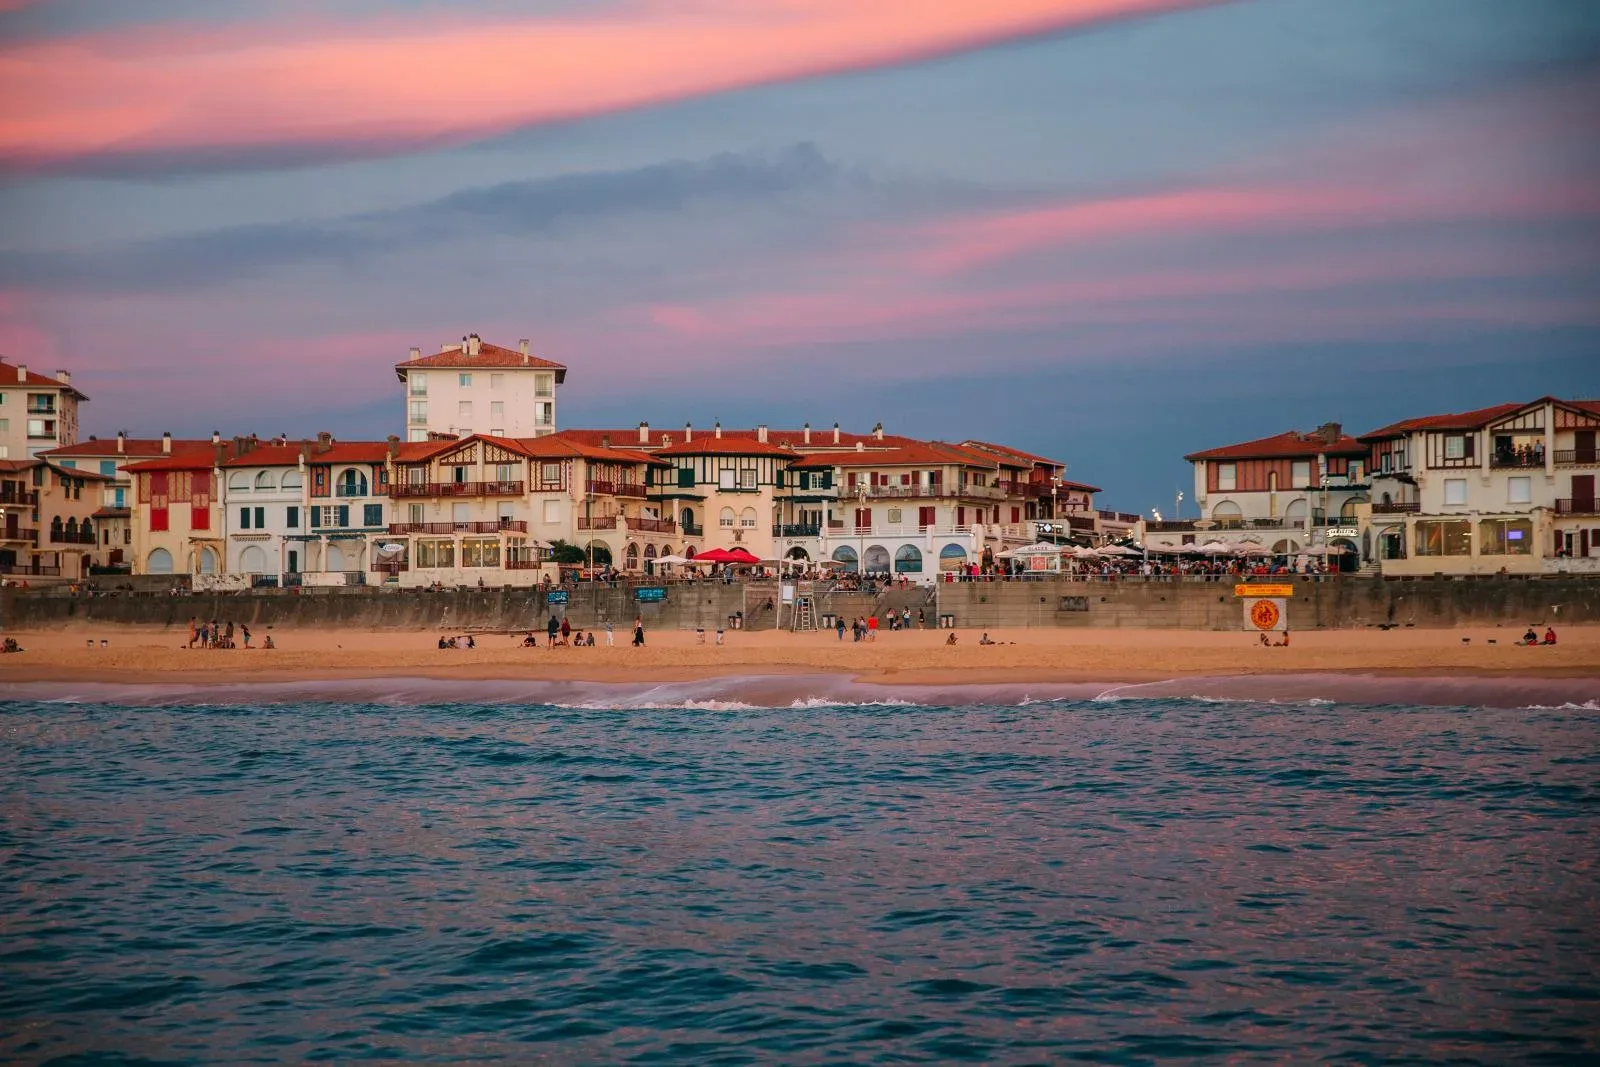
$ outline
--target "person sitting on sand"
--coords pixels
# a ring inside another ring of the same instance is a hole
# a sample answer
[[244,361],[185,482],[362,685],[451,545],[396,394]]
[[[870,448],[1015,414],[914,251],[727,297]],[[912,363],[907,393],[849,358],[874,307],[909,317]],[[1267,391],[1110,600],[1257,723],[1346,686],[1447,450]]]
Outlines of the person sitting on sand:
[[992,640],[991,640],[987,632],[983,632],[980,638],[979,644],[985,646],[997,644]]
[[440,635],[437,645],[438,649],[443,650],[449,648],[449,643],[444,635]]
[[1525,645],[1537,645],[1539,640],[1534,628],[1530,626],[1524,635],[1522,640]]
[[596,642],[594,633],[591,629],[585,636],[585,643],[587,647],[595,647]]
[[1542,643],[1545,645],[1556,645],[1557,641],[1553,627],[1547,627]]
[[537,647],[537,643],[536,638],[533,632],[529,630],[522,643],[522,647]]
[[955,646],[957,643],[957,634],[953,632],[947,637],[946,646]]
[[466,648],[471,649],[476,649],[475,641],[473,636],[469,634],[466,637]]
[[1290,643],[1290,637],[1289,633],[1286,629],[1283,633],[1283,639],[1279,642],[1275,642],[1275,647],[1288,647]]
[[1264,631],[1259,634],[1260,644],[1264,647],[1270,647],[1272,643],[1269,638],[1267,633]]
[[272,635],[268,634],[263,644],[262,648],[265,650],[271,650],[276,648],[276,646]]
[[19,644],[15,638],[8,637],[4,639],[3,646],[0,646],[0,652],[7,653],[19,653],[25,651]]

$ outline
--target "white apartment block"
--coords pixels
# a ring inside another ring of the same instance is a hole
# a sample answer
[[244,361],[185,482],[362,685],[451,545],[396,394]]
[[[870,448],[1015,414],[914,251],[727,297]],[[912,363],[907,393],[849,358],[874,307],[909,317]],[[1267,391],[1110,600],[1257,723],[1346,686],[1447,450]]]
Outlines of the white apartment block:
[[41,453],[76,443],[78,431],[78,405],[89,399],[72,386],[70,372],[61,369],[54,378],[33,373],[24,365],[13,365],[0,359],[0,460],[23,460],[35,458]]
[[394,367],[405,392],[407,442],[426,442],[433,436],[467,437],[475,433],[504,438],[533,438],[551,434],[557,429],[556,394],[567,373],[563,365],[529,354],[530,340],[521,340],[517,351],[486,343],[473,333],[429,356],[413,347],[408,360]]

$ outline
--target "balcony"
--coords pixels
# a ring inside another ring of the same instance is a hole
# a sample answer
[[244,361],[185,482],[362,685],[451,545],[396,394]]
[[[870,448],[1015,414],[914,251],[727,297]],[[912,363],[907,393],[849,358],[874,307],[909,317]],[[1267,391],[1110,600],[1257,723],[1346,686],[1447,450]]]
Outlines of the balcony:
[[49,404],[41,404],[37,402],[29,402],[26,408],[26,413],[31,416],[53,416],[57,414],[57,410],[52,400]]
[[0,541],[25,541],[31,543],[37,543],[39,530],[33,528],[10,528],[0,531]]
[[657,533],[676,533],[677,527],[675,520],[645,518],[625,517],[625,523],[628,530]]
[[773,526],[773,535],[777,537],[794,538],[820,537],[821,529],[820,524],[778,524]]
[[1556,506],[1555,510],[1558,515],[1595,515],[1600,514],[1600,500],[1592,498],[1562,498],[1555,501]]
[[1066,522],[1070,529],[1077,531],[1083,531],[1090,532],[1094,530],[1096,526],[1096,520],[1093,518],[1074,515],[1067,515]]
[[392,483],[389,488],[390,498],[489,496],[519,496],[524,494],[525,481],[466,481],[457,482]]
[[1555,466],[1591,466],[1600,465],[1600,450],[1592,448],[1576,449],[1558,450],[1553,453],[1554,462]]
[[576,523],[577,529],[585,531],[615,530],[618,516],[614,515],[605,515],[603,516],[578,516]]
[[0,492],[0,506],[19,506],[36,507],[38,500],[38,494],[36,490],[29,490],[23,491],[8,489]]
[[1104,521],[1123,523],[1131,525],[1139,522],[1139,516],[1131,513],[1123,513],[1103,509],[1096,512],[1097,516]]
[[588,495],[609,495],[643,499],[647,497],[648,488],[641,484],[629,482],[619,482],[592,479],[585,482],[585,490]]
[[64,530],[51,529],[49,539],[51,543],[60,544],[97,545],[96,533],[92,529],[86,532],[76,531],[69,532]]
[[1374,502],[1371,509],[1373,515],[1388,514],[1411,514],[1420,512],[1420,502],[1390,502],[1386,503]]
[[422,534],[486,533],[507,532],[526,533],[528,523],[524,520],[503,520],[445,522],[389,523],[388,528],[389,535]]
[[50,566],[35,563],[31,564],[0,564],[0,574],[21,576],[60,577],[61,571],[59,566]]
[[1543,449],[1523,449],[1510,452],[1498,452],[1491,455],[1490,463],[1491,469],[1537,469],[1545,467]]
[[686,537],[700,537],[704,535],[704,527],[698,525],[686,523],[682,525],[682,534]]
[[335,487],[335,496],[347,498],[351,497],[364,497],[372,495],[366,486],[354,486],[341,484]]
[[374,573],[381,573],[386,575],[393,576],[409,570],[409,563],[405,561],[386,562],[382,561],[374,561],[370,566],[370,571]]

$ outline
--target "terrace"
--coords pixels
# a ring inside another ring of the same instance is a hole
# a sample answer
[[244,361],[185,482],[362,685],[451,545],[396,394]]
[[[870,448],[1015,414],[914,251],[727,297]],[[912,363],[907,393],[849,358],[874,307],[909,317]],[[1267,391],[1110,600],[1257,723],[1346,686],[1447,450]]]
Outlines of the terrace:
[[522,496],[525,490],[525,482],[520,481],[482,481],[399,483],[390,483],[389,492],[391,498],[487,496]]

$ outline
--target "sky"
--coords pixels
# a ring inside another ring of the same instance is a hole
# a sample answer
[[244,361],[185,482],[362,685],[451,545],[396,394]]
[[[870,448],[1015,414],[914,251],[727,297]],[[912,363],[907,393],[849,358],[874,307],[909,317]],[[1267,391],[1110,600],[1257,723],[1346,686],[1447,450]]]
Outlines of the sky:
[[404,403],[392,364],[470,333],[565,363],[561,425],[874,425],[917,437],[997,440],[1066,461],[1068,477],[1102,486],[1104,506],[1171,514],[1189,451],[1337,420],[1357,434],[1402,417],[1539,397],[1600,395],[1600,3],[1572,0],[659,0],[0,0],[0,356],[44,373],[67,367],[87,395],[83,433],[385,436],[403,432]]

